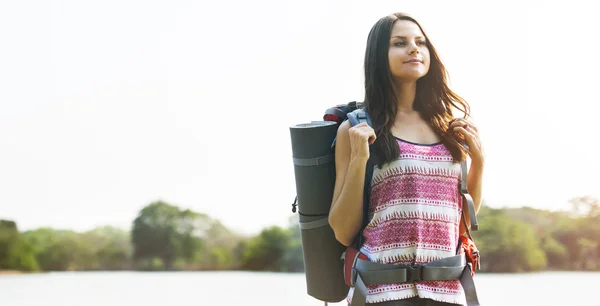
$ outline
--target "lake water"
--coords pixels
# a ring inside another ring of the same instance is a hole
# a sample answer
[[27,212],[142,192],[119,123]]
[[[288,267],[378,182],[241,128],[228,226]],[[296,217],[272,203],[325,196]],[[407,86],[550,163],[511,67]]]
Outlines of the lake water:
[[[190,305],[211,306],[215,305],[258,306],[316,306],[325,304],[306,294],[304,274],[233,272],[62,272],[56,273],[21,275],[0,275],[0,306],[34,306],[49,305],[72,306],[141,306]],[[600,293],[600,273],[596,272],[548,272],[532,274],[478,274],[475,279],[481,304],[485,306],[512,305],[600,305],[597,293]],[[333,306],[344,305],[344,303],[329,303]]]

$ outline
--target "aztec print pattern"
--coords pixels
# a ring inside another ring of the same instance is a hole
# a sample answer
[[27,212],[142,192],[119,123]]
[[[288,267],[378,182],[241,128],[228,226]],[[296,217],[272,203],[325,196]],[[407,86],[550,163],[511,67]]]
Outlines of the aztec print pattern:
[[[459,236],[459,224],[462,211],[462,202],[459,194],[460,164],[453,163],[451,153],[440,143],[429,145],[415,144],[397,138],[401,153],[398,159],[374,170],[371,185],[371,199],[369,213],[370,221],[363,232],[364,240],[361,250],[372,262],[406,265],[425,264],[431,261],[455,255]],[[459,279],[448,281],[426,281],[415,284],[392,284],[368,286],[367,303],[375,303],[384,301],[404,299],[417,296],[454,304],[467,304]],[[353,293],[352,287],[347,300],[350,304]]]

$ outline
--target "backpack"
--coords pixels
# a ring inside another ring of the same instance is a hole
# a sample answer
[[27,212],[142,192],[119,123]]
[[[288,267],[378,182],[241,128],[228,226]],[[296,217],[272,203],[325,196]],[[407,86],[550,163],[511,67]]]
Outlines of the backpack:
[[[372,127],[370,118],[362,103],[353,101],[346,104],[339,104],[326,110],[322,121],[314,121],[290,127],[297,197],[292,205],[292,213],[298,211],[299,217],[307,292],[311,296],[323,302],[339,302],[346,299],[350,287],[355,287],[357,278],[356,263],[367,258],[358,251],[362,243],[362,231],[368,223],[368,214],[370,194],[370,183],[374,167],[377,163],[376,155],[372,151],[367,162],[364,189],[362,226],[352,245],[347,247],[338,242],[328,222],[328,218],[335,182],[335,139],[339,126],[348,119],[352,127],[364,121]],[[457,250],[475,258],[469,271],[471,276],[478,263],[478,252],[472,242],[469,227],[465,224],[469,238],[461,239]],[[466,163],[462,163],[461,193],[469,206],[471,229],[477,230],[478,226],[472,199],[466,190]],[[474,289],[474,285],[468,283],[466,286]]]

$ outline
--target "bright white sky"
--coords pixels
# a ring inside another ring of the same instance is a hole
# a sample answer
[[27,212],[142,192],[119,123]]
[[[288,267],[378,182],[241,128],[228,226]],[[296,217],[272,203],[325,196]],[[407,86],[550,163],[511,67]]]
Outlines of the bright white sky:
[[22,230],[43,226],[84,230],[101,225],[115,225],[128,229],[139,210],[153,200],[161,200],[213,216],[234,230],[253,234],[269,224],[286,225],[295,193],[289,126],[321,118],[326,107],[363,98],[362,63],[367,34],[375,20],[394,11],[406,11],[420,20],[450,72],[452,87],[471,103],[476,123],[480,128],[487,155],[484,196],[491,207],[528,205],[548,209],[565,209],[569,198],[585,195],[600,196],[598,131],[600,46],[594,30],[600,28],[595,9],[564,1],[563,5],[507,6],[505,1],[488,4],[470,0],[460,5],[428,1],[202,1],[3,1],[0,10],[0,218],[16,220]]

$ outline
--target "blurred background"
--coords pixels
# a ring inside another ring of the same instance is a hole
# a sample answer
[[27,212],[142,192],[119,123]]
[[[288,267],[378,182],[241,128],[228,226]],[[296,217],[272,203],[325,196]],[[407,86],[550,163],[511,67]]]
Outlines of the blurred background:
[[300,233],[291,206],[296,195],[289,126],[321,119],[325,110],[334,105],[363,99],[363,59],[367,35],[376,20],[393,12],[408,12],[420,21],[449,71],[452,88],[470,103],[474,123],[479,127],[486,154],[483,206],[479,219],[481,230],[473,234],[482,255],[482,270],[475,279],[483,305],[598,305],[592,286],[600,280],[600,171],[597,118],[600,107],[597,93],[600,45],[593,29],[600,26],[592,5],[582,1],[531,2],[353,1],[182,1],[3,1],[0,9],[0,305],[156,305],[182,303],[200,305],[323,305],[306,293]]

